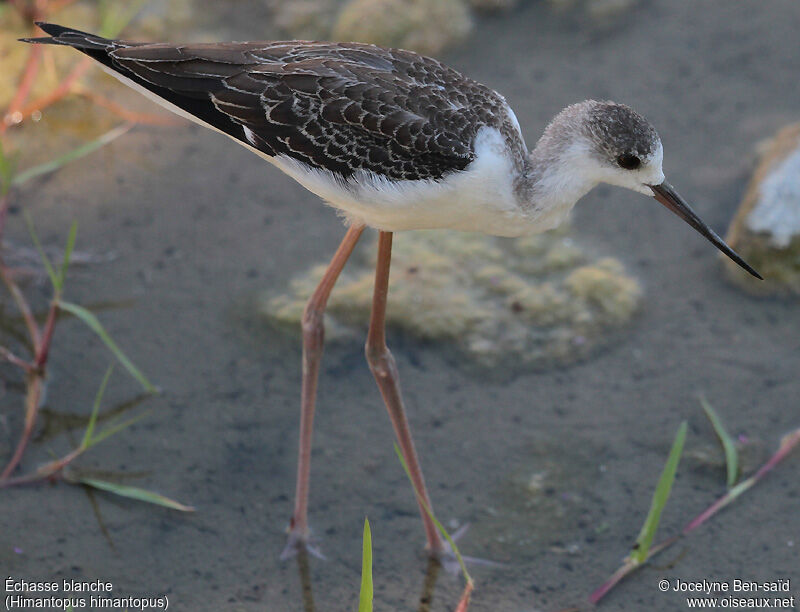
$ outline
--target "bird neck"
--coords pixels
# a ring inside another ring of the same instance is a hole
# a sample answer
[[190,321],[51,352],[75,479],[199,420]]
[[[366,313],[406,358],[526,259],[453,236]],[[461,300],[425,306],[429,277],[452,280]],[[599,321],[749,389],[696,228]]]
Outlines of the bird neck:
[[547,132],[540,140],[535,149],[528,155],[518,193],[524,207],[537,216],[551,217],[550,228],[558,225],[577,201],[592,189],[599,181],[595,178],[593,169],[587,164],[587,157],[586,145],[578,141],[555,138]]

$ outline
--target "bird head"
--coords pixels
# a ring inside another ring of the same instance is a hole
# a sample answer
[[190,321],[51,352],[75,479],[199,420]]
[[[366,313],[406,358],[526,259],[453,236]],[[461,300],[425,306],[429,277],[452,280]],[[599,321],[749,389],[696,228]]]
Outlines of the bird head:
[[628,106],[608,101],[602,102],[589,100],[567,107],[555,118],[546,131],[543,140],[549,141],[569,159],[568,165],[595,184],[604,183],[626,188],[654,198],[686,222],[718,248],[723,253],[755,277],[761,279],[760,275],[723,241],[693,210],[666,180],[662,169],[663,147],[658,133],[646,119]]

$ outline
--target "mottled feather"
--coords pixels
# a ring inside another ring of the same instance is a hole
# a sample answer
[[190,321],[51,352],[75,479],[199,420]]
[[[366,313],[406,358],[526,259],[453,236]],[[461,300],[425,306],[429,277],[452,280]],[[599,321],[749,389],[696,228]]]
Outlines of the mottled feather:
[[364,44],[293,41],[172,45],[136,43],[112,40],[50,24],[40,25],[53,38],[40,40],[74,47],[201,120],[269,156],[285,155],[315,168],[329,170],[346,181],[359,171],[370,171],[393,180],[439,179],[465,168],[475,159],[474,138],[483,126],[495,127],[507,138],[516,167],[523,167],[526,151],[518,126],[502,96],[433,59],[407,51]]

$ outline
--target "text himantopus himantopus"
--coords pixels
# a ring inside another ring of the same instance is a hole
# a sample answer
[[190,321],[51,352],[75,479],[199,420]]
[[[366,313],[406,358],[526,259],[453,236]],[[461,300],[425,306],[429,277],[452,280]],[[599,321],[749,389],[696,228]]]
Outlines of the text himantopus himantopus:
[[338,210],[350,227],[303,314],[303,372],[299,455],[295,505],[286,553],[308,545],[309,531],[307,518],[312,430],[319,365],[323,346],[323,313],[332,288],[365,227],[379,230],[378,254],[372,312],[365,353],[385,403],[417,491],[430,554],[440,557],[447,548],[422,505],[430,503],[404,410],[395,362],[386,344],[384,326],[393,231],[397,230],[447,228],[516,237],[557,227],[579,199],[600,182],[624,187],[654,198],[691,225],[730,258],[754,276],[761,277],[711,230],[665,180],[662,170],[663,146],[654,128],[630,107],[612,102],[585,101],[565,108],[553,119],[532,151],[526,149],[519,123],[503,96],[437,61],[411,52],[364,44],[293,41],[173,45],[111,40],[57,25],[40,23],[41,29],[52,37],[24,40],[70,46],[99,61],[108,72],[174,112],[228,136],[270,162]]

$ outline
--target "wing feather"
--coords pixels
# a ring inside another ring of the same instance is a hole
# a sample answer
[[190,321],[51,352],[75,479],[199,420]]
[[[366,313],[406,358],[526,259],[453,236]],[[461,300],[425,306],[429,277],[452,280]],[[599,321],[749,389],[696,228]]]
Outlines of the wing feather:
[[410,52],[354,43],[330,43],[298,41],[180,45],[132,43],[110,40],[46,23],[53,31],[53,42],[75,47],[216,128],[269,155],[287,155],[313,167],[328,169],[347,180],[359,171],[370,171],[394,180],[437,179],[466,167],[474,159],[473,141],[480,127],[491,126],[507,133],[521,160],[525,146],[506,110],[505,102],[499,94],[432,59]]

